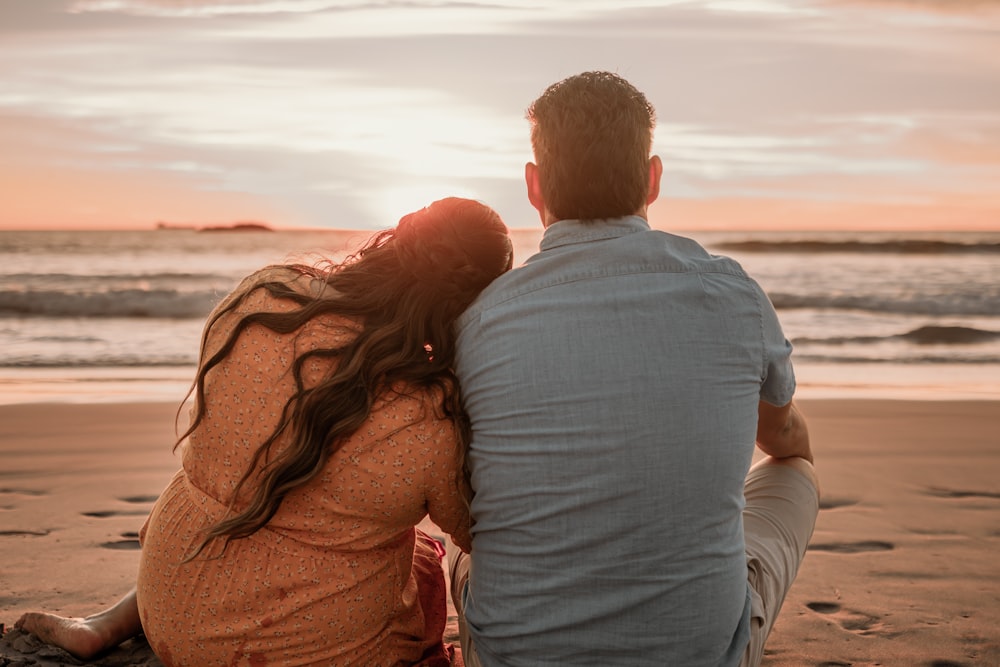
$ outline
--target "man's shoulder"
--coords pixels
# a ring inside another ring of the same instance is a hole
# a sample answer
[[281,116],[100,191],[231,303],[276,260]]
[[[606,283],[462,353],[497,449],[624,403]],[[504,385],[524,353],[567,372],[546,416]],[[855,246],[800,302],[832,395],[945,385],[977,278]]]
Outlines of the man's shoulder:
[[728,256],[714,253],[693,238],[657,229],[649,229],[611,240],[606,247],[607,253],[601,253],[603,257],[599,264],[605,271],[627,273],[700,274],[718,274],[726,276],[737,282],[754,282],[738,261]]
[[487,311],[507,301],[528,296],[536,291],[579,280],[634,274],[712,273],[726,275],[738,282],[755,283],[736,260],[724,255],[713,254],[694,239],[656,229],[645,229],[630,234],[547,250],[543,250],[533,255],[523,264],[501,275],[483,290],[459,321],[460,327]]

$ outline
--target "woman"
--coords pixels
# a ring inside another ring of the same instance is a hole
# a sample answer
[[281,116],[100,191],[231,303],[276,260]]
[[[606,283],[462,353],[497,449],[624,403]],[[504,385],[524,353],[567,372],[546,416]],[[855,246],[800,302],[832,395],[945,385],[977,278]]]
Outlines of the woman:
[[109,611],[84,619],[66,619],[46,614],[27,614],[16,625],[86,658],[143,631],[165,665],[447,665],[449,660],[441,639],[446,613],[439,544],[414,528],[427,515],[467,552],[470,547],[467,483],[463,468],[468,433],[453,372],[454,320],[489,282],[512,266],[512,251],[505,227],[496,212],[477,202],[451,197],[402,218],[395,229],[381,232],[345,263],[322,270],[296,265],[269,267],[248,277],[210,316],[203,337],[191,425],[183,435],[182,467],[156,503],[140,534],[143,545],[136,588]]

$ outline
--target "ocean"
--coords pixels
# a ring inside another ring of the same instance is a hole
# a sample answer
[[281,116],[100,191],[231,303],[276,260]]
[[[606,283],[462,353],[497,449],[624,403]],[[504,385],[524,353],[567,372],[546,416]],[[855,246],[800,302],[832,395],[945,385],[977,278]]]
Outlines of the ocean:
[[[199,231],[191,229],[160,229],[137,231],[0,231],[0,404],[39,401],[101,402],[131,400],[182,400],[193,376],[202,326],[207,313],[244,275],[265,264],[294,259],[310,262],[319,256],[342,258],[371,233],[366,231]],[[680,232],[701,242],[713,253],[733,256],[759,281],[772,300],[794,349],[800,396],[947,399],[1000,399],[1000,233],[718,232]],[[513,230],[516,264],[536,251],[541,229]]]

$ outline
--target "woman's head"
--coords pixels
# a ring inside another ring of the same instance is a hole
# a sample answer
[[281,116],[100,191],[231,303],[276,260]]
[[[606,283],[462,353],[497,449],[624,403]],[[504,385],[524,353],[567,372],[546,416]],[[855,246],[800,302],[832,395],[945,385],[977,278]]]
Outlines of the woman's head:
[[402,270],[414,279],[413,289],[437,294],[439,298],[452,301],[452,305],[461,311],[493,280],[511,267],[513,258],[511,242],[506,227],[497,213],[489,207],[474,200],[453,197],[439,200],[426,207],[401,218],[395,230],[394,245]]
[[512,246],[505,226],[498,214],[486,205],[473,200],[452,197],[440,200],[402,217],[395,228],[378,234],[362,249],[326,278],[339,299],[353,314],[365,318],[366,328],[384,327],[403,336],[399,344],[408,349],[430,345],[439,353],[450,353],[453,324],[455,320],[490,282],[512,266]]

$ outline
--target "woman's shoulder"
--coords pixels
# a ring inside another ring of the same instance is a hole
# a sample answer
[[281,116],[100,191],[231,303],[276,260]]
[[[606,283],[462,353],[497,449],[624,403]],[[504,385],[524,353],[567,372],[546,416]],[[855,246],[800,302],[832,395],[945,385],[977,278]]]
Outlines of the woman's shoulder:
[[245,277],[234,291],[236,295],[246,294],[268,283],[281,283],[308,294],[312,276],[308,276],[301,270],[292,265],[269,265],[257,270]]
[[261,290],[266,286],[278,283],[303,296],[310,297],[320,297],[326,287],[326,281],[316,276],[316,273],[296,265],[269,265],[255,271],[246,276],[216,307],[216,312],[227,311],[234,302],[238,302],[237,311],[256,311],[261,309],[270,310],[263,305],[278,299],[267,290]]

